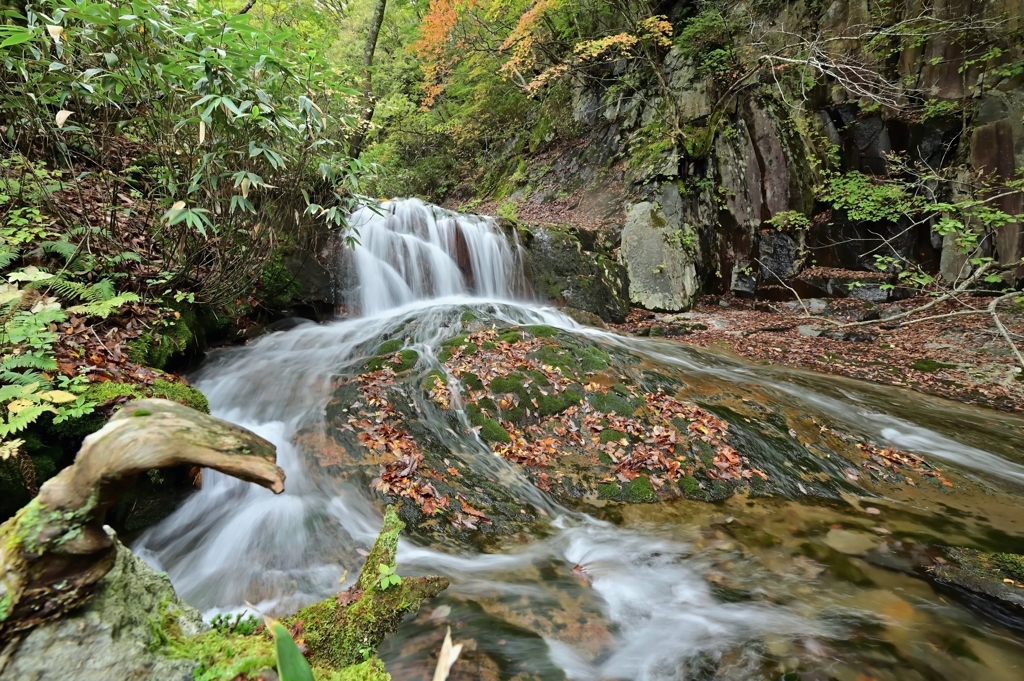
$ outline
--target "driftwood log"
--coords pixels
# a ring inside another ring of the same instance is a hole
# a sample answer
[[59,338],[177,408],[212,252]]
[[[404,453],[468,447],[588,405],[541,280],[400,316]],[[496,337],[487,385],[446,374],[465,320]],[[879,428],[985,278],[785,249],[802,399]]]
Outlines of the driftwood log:
[[284,488],[284,473],[276,464],[275,446],[247,430],[167,400],[149,399],[126,404],[102,429],[86,438],[73,464],[45,483],[36,498],[0,527],[0,642],[88,602],[97,584],[115,564],[115,545],[103,528],[106,511],[142,472],[183,464],[211,468],[281,493]]

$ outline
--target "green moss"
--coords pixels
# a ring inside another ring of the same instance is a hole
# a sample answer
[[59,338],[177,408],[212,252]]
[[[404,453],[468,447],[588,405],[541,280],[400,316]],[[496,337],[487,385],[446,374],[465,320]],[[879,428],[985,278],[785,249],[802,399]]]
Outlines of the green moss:
[[[389,507],[385,515],[383,528],[368,556],[356,585],[362,592],[356,601],[345,606],[332,597],[301,610],[292,618],[304,623],[304,639],[314,666],[326,666],[341,670],[350,665],[361,665],[383,640],[386,635],[396,630],[404,615],[417,610],[422,599],[434,596],[449,584],[445,578],[404,578],[400,584],[382,589],[378,583],[378,565],[394,566],[398,539],[404,526],[395,513],[393,507]],[[372,666],[358,671],[366,676],[342,676],[339,678],[370,679],[381,678],[370,674]]]
[[198,665],[193,674],[194,681],[230,681],[240,676],[244,678],[255,677],[264,669],[276,669],[276,656],[273,641],[265,633],[243,636],[226,634],[214,629],[194,637],[186,638],[173,631],[164,640],[160,652],[172,658],[194,660]]
[[648,476],[644,475],[639,475],[623,487],[623,494],[627,500],[634,503],[651,503],[657,501],[657,496]]
[[465,345],[467,343],[468,335],[460,335],[447,340],[441,342],[440,345],[442,347],[446,347],[451,348]]
[[561,413],[571,406],[579,404],[583,401],[582,395],[569,389],[561,393],[548,395],[541,395],[537,397],[537,410],[540,415],[545,416],[552,416]]
[[497,348],[497,346],[494,342],[486,341],[480,344],[481,349],[486,350],[493,350]]
[[378,355],[390,355],[400,350],[404,345],[402,341],[397,339],[393,339],[383,342],[378,348],[375,354]]
[[461,381],[469,390],[483,390],[484,386],[478,375],[470,372],[462,374]]
[[[471,425],[480,429],[479,432],[481,438],[486,442],[494,442],[507,443],[511,442],[511,438],[507,431],[502,427],[498,421],[485,415],[481,410],[481,404],[475,403],[469,403],[466,407],[466,412]],[[485,408],[493,405],[493,402],[488,400],[489,404],[485,405]],[[496,406],[493,406],[492,411],[497,411]]]
[[557,329],[544,325],[532,325],[525,328],[535,337],[540,338],[547,338],[556,336],[558,333]]
[[604,483],[598,483],[597,490],[599,498],[608,499],[618,499],[621,494],[621,490],[619,484],[615,482],[608,482]]
[[[400,373],[408,370],[414,367],[419,358],[419,354],[415,350],[407,349],[394,354],[375,357],[367,361],[365,365],[366,370],[371,371],[378,371],[386,367],[390,368],[396,373]],[[399,361],[395,362],[395,354],[398,355]]]
[[1015,554],[999,553],[992,556],[991,563],[1009,578],[1019,582],[1024,582],[1024,556]]
[[508,376],[502,377],[496,377],[491,380],[489,388],[492,393],[497,395],[509,393],[519,393],[525,390],[524,386],[525,378],[523,375],[517,372],[511,372]]
[[697,498],[703,496],[703,491],[700,487],[699,483],[695,477],[691,475],[688,475],[680,480],[679,485],[684,495],[690,498]]
[[944,363],[928,359],[920,359],[913,362],[910,366],[911,369],[924,372],[934,372],[940,369],[951,368],[956,368],[955,364]]
[[522,336],[518,331],[512,330],[507,330],[497,336],[498,340],[507,343],[512,344],[522,341]]
[[473,343],[467,343],[463,348],[463,355],[474,355],[478,353],[479,349],[477,345]]
[[373,658],[362,663],[344,668],[342,671],[333,673],[325,677],[318,675],[319,681],[390,681],[391,677],[386,671],[383,662],[378,658]]
[[[149,398],[159,398],[174,401],[204,413],[209,413],[208,399],[196,387],[157,378],[152,385],[129,384],[110,381],[90,384],[83,394],[85,399],[103,406],[113,403]],[[108,420],[110,410],[101,410],[96,412],[49,426],[52,431],[62,437],[77,438],[86,436],[100,429]]]
[[596,392],[588,394],[588,401],[595,410],[604,413],[612,413],[626,417],[632,416],[637,409],[637,405],[633,402],[614,392],[610,391],[608,393]]
[[460,319],[462,323],[468,323],[478,319],[477,315],[471,310],[467,309],[463,311]]
[[600,443],[605,444],[615,441],[619,441],[628,437],[624,432],[612,429],[608,429],[601,432],[600,439]]
[[578,353],[577,356],[580,361],[580,365],[583,370],[588,373],[603,370],[609,366],[610,358],[608,354],[595,347],[582,348]]

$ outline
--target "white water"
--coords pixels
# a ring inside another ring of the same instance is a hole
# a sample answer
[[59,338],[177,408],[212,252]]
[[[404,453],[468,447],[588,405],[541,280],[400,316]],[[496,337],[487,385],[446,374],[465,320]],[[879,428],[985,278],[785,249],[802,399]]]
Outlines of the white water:
[[[282,495],[206,470],[201,491],[138,540],[134,549],[156,568],[167,572],[181,596],[207,613],[239,610],[247,600],[266,612],[289,612],[326,596],[353,581],[362,560],[356,549],[371,544],[381,519],[365,490],[356,490],[323,476],[311,453],[293,439],[300,428],[322,424],[334,377],[357,371],[385,335],[401,328],[407,342],[429,363],[438,342],[458,331],[464,305],[516,323],[543,323],[580,333],[655,359],[680,371],[711,372],[725,381],[767,384],[815,409],[846,420],[866,434],[916,451],[972,465],[986,466],[994,454],[958,445],[953,439],[862,406],[854,408],[779,380],[753,375],[747,367],[708,363],[670,350],[668,345],[582,328],[552,308],[508,300],[524,287],[519,253],[488,219],[455,215],[413,200],[387,202],[379,213],[366,208],[352,216],[362,241],[353,254],[359,279],[358,304],[364,316],[272,334],[247,347],[218,352],[200,370],[196,384],[209,398],[213,414],[255,431],[278,446],[278,462],[287,474],[286,490]],[[559,508],[475,437],[454,433],[444,424],[429,424],[448,442],[477,456],[474,464],[553,516],[555,533],[512,554],[453,554],[403,541],[399,557],[403,572],[442,573],[453,579],[447,598],[514,595],[545,600],[544,591],[522,583],[513,575],[541,558],[562,563],[567,573],[577,562],[588,567],[595,604],[614,633],[610,653],[596,660],[570,644],[547,638],[549,661],[572,679],[672,679],[685,677],[686,660],[698,654],[714,655],[769,634],[809,639],[834,633],[826,626],[783,605],[718,602],[702,576],[708,567],[690,555],[688,547],[633,528],[621,528]],[[1023,468],[1015,465],[999,469],[1011,478],[1021,477]],[[728,677],[741,679],[751,672],[740,665]],[[458,261],[460,242],[468,253]]]

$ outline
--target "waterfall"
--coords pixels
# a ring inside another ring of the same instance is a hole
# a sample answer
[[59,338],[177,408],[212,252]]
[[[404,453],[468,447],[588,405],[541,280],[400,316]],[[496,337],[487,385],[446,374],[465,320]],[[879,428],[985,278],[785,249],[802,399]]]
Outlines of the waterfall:
[[[380,650],[396,681],[427,678],[448,612],[454,635],[509,663],[508,679],[522,666],[530,678],[664,681],[705,676],[713,661],[716,678],[726,680],[779,678],[777,665],[791,656],[811,671],[837,663],[847,627],[836,614],[876,621],[860,612],[853,586],[841,578],[816,577],[815,562],[800,552],[830,527],[857,528],[884,522],[833,506],[809,505],[805,526],[793,501],[740,499],[699,508],[693,504],[638,504],[623,510],[622,526],[562,507],[480,438],[456,403],[462,398],[452,390],[452,410],[439,411],[421,390],[428,373],[445,370],[442,342],[473,327],[545,325],[696,384],[712,383],[734,393],[757,388],[791,412],[811,414],[822,424],[844,424],[879,443],[893,444],[957,465],[987,470],[1008,481],[1024,480],[1024,467],[963,443],[963,436],[935,432],[945,420],[966,432],[990,432],[994,426],[988,413],[971,426],[960,411],[954,421],[935,411],[929,428],[918,425],[926,408],[917,398],[905,418],[896,418],[898,402],[878,413],[872,392],[827,377],[741,363],[679,344],[582,327],[552,308],[524,302],[528,290],[519,241],[490,218],[458,214],[414,200],[394,200],[358,209],[349,221],[360,243],[341,258],[351,279],[347,303],[359,316],[267,334],[249,345],[214,351],[194,377],[216,416],[250,429],[277,445],[277,461],[287,475],[281,495],[213,471],[202,471],[202,488],[132,545],[153,568],[167,573],[179,595],[208,615],[245,610],[248,602],[266,614],[284,616],[353,584],[380,525],[380,497],[368,488],[376,469],[359,444],[340,448],[334,435],[355,411],[356,393],[347,392],[385,342],[417,352],[415,366],[395,379],[421,433],[427,428],[434,449],[516,499],[511,512],[530,506],[547,519],[543,529],[472,551],[443,543],[419,544],[415,526],[401,539],[398,562],[403,575],[442,574],[453,580],[432,613],[410,622]],[[740,542],[745,535],[727,529],[741,513],[749,523],[771,518],[782,540]],[[782,659],[766,648],[766,641],[786,645]],[[872,587],[867,593],[877,598],[893,598],[886,589]],[[775,452],[779,440],[764,440],[760,449]],[[915,631],[912,640],[930,640],[936,633]],[[573,566],[585,566],[585,587]],[[909,516],[894,516],[914,528]],[[615,367],[630,372],[625,359]],[[933,603],[929,620],[941,609]]]
[[520,296],[527,288],[523,274],[521,251],[514,229],[507,237],[492,218],[451,212],[415,199],[405,199],[364,206],[351,215],[349,222],[352,233],[359,240],[351,255],[358,284],[348,297],[348,306],[367,317],[420,300],[462,295],[470,295],[493,299]]

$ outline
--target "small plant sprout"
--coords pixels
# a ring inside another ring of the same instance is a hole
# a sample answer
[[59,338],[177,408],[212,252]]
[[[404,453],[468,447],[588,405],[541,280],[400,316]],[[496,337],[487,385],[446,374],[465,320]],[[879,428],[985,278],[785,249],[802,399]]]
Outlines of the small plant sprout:
[[382,591],[387,589],[392,586],[401,585],[402,579],[399,575],[395,574],[396,566],[393,565],[379,564],[378,569],[379,576],[377,584]]

